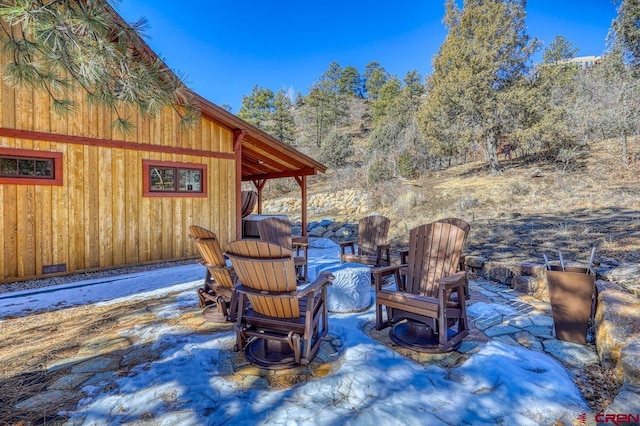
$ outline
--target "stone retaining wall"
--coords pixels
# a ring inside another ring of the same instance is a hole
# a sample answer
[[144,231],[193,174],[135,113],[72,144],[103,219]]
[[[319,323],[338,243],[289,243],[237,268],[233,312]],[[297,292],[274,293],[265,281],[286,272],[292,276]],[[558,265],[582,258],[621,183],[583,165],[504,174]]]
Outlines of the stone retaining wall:
[[[307,213],[309,218],[334,217],[362,217],[371,211],[371,201],[367,194],[362,193],[354,189],[345,189],[334,192],[319,193],[308,196],[307,205]],[[265,200],[263,207],[263,213],[268,214],[272,214],[279,213],[288,215],[292,221],[299,221],[301,213],[301,199],[298,195],[297,197],[287,197],[270,200]]]
[[[609,409],[612,413],[619,408],[618,412],[629,412],[629,409],[640,405],[640,298],[638,294],[640,278],[637,267],[623,264],[618,272],[613,268],[597,272],[597,278],[604,278],[596,280],[597,300],[594,323],[595,343],[602,367],[614,368],[620,389],[618,396]],[[507,265],[491,261],[478,256],[467,256],[465,260],[467,270],[478,276],[496,281],[549,303],[549,293],[544,264],[523,263],[516,265]],[[618,278],[621,282],[605,281],[612,277]],[[621,280],[620,276],[627,277]]]

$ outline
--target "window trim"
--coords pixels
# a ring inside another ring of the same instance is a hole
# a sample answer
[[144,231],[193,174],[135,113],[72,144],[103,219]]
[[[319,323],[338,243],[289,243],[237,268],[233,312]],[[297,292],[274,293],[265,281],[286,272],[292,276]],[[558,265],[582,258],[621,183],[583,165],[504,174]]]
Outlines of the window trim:
[[15,157],[24,157],[28,159],[39,160],[39,159],[53,161],[53,178],[45,177],[37,178],[25,176],[18,176],[12,177],[0,176],[0,184],[36,185],[63,186],[63,154],[60,152],[56,152],[33,150],[0,147],[0,156]]
[[[142,160],[143,170],[143,197],[181,197],[204,198],[208,197],[207,178],[207,164],[173,162],[150,160]],[[151,181],[150,176],[150,167],[163,167],[181,169],[194,169],[201,170],[202,175],[201,179],[201,191],[197,192],[183,191],[151,191],[150,185]]]

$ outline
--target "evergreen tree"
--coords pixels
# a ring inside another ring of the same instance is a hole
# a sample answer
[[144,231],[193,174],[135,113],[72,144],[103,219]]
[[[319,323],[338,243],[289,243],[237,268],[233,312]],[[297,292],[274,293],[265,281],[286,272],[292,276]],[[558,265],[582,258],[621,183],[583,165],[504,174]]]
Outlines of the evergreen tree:
[[344,68],[342,75],[340,79],[340,93],[362,98],[363,96],[362,80],[357,68],[352,66],[348,66]]
[[416,109],[419,105],[421,96],[425,94],[426,90],[425,86],[422,82],[422,79],[420,75],[415,69],[411,71],[407,72],[403,80],[405,87],[406,97],[411,104],[412,108]]
[[511,133],[512,145],[517,145],[531,153],[541,153],[555,159],[562,160],[567,166],[579,149],[578,144],[578,127],[571,121],[570,108],[575,92],[575,79],[578,72],[577,65],[568,61],[578,52],[567,39],[558,35],[543,53],[543,63],[536,67],[529,84],[521,84],[522,94],[520,101],[522,108],[519,120],[519,126]]
[[365,66],[365,72],[363,76],[363,82],[367,97],[372,100],[376,100],[379,96],[380,90],[389,77],[389,75],[383,67],[377,62],[371,62]]
[[238,116],[249,123],[263,130],[266,130],[272,117],[274,106],[274,93],[269,89],[254,85],[251,95],[243,96],[242,105],[239,111]]
[[284,90],[280,90],[275,95],[273,105],[272,126],[267,131],[279,140],[288,144],[292,144],[295,138],[295,124],[292,112],[293,107],[289,98]]
[[132,132],[134,126],[122,106],[131,105],[145,115],[155,116],[167,106],[173,106],[182,117],[184,123],[193,123],[198,115],[197,109],[191,104],[192,96],[182,80],[171,71],[160,59],[148,55],[140,34],[147,26],[146,20],[142,19],[132,24],[124,23],[105,1],[95,0],[79,1],[8,0],[0,2],[0,19],[5,22],[0,26],[0,41],[9,61],[2,72],[5,82],[13,87],[24,86],[45,90],[53,100],[54,109],[59,113],[67,113],[76,107],[69,97],[69,90],[83,90],[90,101],[110,108],[118,116],[112,126],[122,133]]
[[456,4],[455,0],[447,0],[445,22],[449,33],[433,62],[434,71],[429,80],[429,94],[420,111],[420,123],[435,152],[450,155],[462,153],[477,141],[482,141],[488,158],[488,163],[492,172],[498,172],[500,168],[496,151],[498,141],[505,135],[513,131],[520,110],[518,86],[528,70],[528,63],[538,44],[526,34],[524,0],[465,0],[461,9]]
[[372,102],[371,106],[374,125],[381,123],[384,119],[391,111],[396,103],[399,102],[399,98],[402,92],[402,85],[400,81],[396,76],[393,76],[387,80],[380,89],[378,98]]
[[613,35],[620,51],[622,52],[626,61],[634,67],[640,68],[640,0],[618,0],[620,3],[617,12],[617,16],[613,22],[612,29]]

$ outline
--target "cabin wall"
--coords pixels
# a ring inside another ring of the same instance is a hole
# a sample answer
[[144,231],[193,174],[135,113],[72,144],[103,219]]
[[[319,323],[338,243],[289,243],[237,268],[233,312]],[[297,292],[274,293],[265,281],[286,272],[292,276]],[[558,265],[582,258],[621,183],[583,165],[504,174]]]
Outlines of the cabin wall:
[[[136,129],[133,135],[118,134],[110,127],[116,116],[110,110],[88,103],[79,90],[74,98],[78,106],[71,114],[61,116],[54,113],[51,100],[47,94],[27,89],[13,89],[0,82],[0,143],[0,147],[62,153],[62,185],[0,184],[0,282],[42,275],[44,266],[64,264],[67,272],[120,266],[197,256],[197,249],[188,237],[188,227],[193,224],[201,225],[217,233],[223,245],[236,238],[236,170],[232,131],[204,118],[192,129],[180,130],[178,113],[169,108],[156,118],[144,120],[133,111],[121,111],[136,121]],[[143,197],[143,159],[206,165],[207,183],[206,197]],[[65,141],[64,135],[79,136],[71,142]],[[19,130],[7,136],[11,129]]]

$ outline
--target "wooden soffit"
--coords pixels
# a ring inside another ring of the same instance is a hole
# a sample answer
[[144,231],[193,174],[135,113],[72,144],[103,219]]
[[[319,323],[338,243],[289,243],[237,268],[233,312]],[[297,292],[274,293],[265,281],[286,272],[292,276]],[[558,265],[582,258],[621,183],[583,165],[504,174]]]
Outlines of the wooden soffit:
[[327,167],[288,145],[278,140],[234,115],[201,97],[196,95],[200,104],[202,113],[206,116],[223,125],[235,133],[242,133],[241,143],[242,161],[242,181],[250,181],[305,176],[326,172]]

